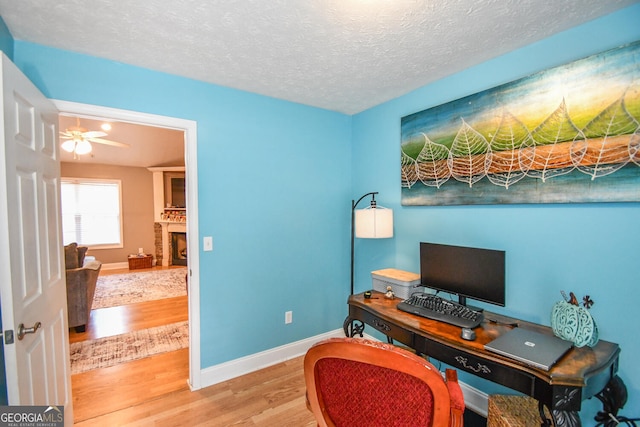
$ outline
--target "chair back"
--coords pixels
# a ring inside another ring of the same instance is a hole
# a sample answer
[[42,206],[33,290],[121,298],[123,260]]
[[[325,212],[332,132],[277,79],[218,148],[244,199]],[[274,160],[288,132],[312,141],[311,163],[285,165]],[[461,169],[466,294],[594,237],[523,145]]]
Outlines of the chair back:
[[[445,381],[439,371],[426,360],[410,352],[390,344],[367,340],[350,338],[335,338],[320,342],[312,347],[305,356],[304,365],[308,404],[319,426],[357,427],[372,426],[438,426],[462,425],[463,399],[454,371],[447,373],[450,384]],[[455,395],[453,405],[451,393]]]

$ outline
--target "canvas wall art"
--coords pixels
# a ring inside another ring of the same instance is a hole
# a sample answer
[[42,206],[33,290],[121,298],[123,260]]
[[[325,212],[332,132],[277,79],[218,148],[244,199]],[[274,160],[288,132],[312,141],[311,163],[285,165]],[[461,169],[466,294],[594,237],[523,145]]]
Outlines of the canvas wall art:
[[402,205],[459,205],[482,204],[623,202],[640,202],[640,41],[562,66],[540,72],[518,80],[401,118],[401,157]]

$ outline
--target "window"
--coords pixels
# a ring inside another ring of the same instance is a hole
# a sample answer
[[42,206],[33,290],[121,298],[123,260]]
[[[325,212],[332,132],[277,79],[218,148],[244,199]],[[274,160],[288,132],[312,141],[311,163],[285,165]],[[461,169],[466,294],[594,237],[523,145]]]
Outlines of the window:
[[79,245],[89,246],[93,248],[123,248],[121,197],[121,180],[103,180],[79,178],[61,178],[61,194],[63,239],[65,245],[76,241]]

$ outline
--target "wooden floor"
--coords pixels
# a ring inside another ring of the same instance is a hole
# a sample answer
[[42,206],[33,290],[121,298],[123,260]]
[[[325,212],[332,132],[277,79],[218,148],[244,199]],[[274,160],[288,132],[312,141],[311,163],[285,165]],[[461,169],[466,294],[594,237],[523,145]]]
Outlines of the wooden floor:
[[[306,407],[304,396],[305,390],[301,357],[219,384],[193,392],[188,389],[189,363],[188,348],[106,368],[89,371],[72,376],[72,386],[75,426],[232,426],[308,426],[315,425],[313,417]],[[187,296],[151,302],[146,302],[125,306],[93,310],[87,331],[83,333],[70,332],[70,341],[75,342],[120,334],[126,332],[187,320]],[[128,270],[101,271],[101,275],[129,272]]]

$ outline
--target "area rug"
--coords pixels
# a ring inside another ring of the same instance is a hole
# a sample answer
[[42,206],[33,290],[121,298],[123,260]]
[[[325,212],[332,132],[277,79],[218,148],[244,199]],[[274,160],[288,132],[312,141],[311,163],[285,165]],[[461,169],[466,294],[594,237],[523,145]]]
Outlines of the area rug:
[[188,321],[175,323],[104,338],[79,342],[70,344],[71,374],[77,374],[95,369],[104,368],[166,352],[187,348],[189,343],[188,334]]
[[181,296],[186,295],[186,286],[185,277],[187,270],[186,268],[171,269],[100,276],[97,283],[92,309],[96,309]]

